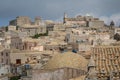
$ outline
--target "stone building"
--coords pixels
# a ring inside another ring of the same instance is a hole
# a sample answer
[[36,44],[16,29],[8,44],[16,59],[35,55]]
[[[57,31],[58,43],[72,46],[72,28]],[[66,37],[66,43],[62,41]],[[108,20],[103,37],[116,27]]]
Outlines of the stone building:
[[111,45],[111,44],[116,42],[117,41],[110,38],[110,34],[105,32],[101,32],[99,33],[93,34],[92,37],[89,38],[93,41],[93,45]]
[[76,28],[78,29],[70,29],[70,30],[65,33],[67,33],[66,36],[66,40],[68,43],[72,43],[72,42],[76,43],[86,41],[89,39],[90,35],[88,34],[92,33],[92,31],[88,31],[84,29],[80,28]]
[[54,22],[50,20],[46,20],[45,22],[46,26],[46,30],[49,31],[53,31],[54,29],[55,22]]
[[23,50],[32,50],[32,48],[37,46],[40,41],[40,39],[36,39],[28,38],[24,38],[26,39],[22,39],[23,45]]
[[24,24],[31,24],[31,21],[29,17],[25,16],[17,16],[16,19],[10,21],[9,24],[9,25],[20,26]]
[[89,15],[83,16],[79,15],[73,18],[68,17],[66,13],[64,14],[63,23],[68,25],[71,24],[78,27],[103,27],[104,25],[104,21],[99,20],[99,18],[94,18],[94,17]]
[[3,44],[3,46],[7,49],[18,49],[22,50],[23,48],[22,40],[15,32],[11,31],[7,32],[5,34],[5,40]]
[[0,45],[4,45],[3,44],[5,40],[4,37],[0,37]]
[[17,29],[16,26],[9,25],[8,27],[8,31],[13,30],[11,31],[15,31]]
[[94,21],[89,21],[88,23],[89,27],[95,27],[99,28],[104,26],[104,21],[96,20],[92,20]]
[[120,33],[120,28],[116,28],[118,27],[114,28],[114,34],[118,33],[119,35]]
[[17,16],[16,19],[10,21],[9,24],[10,25],[17,26],[21,27],[19,26],[26,25],[41,25],[42,19],[39,17],[35,17],[34,22],[32,22],[32,20],[27,16]]
[[61,23],[58,23],[54,25],[54,31],[65,31],[65,25]]
[[37,57],[34,56],[40,56],[41,55],[40,52],[36,51],[25,51],[15,50],[11,50],[10,58],[11,60],[11,64],[25,64],[29,58],[29,61],[32,57],[33,59]]
[[35,17],[35,21],[32,23],[35,25],[41,25],[41,23],[42,19],[39,17]]
[[32,73],[32,80],[69,80],[69,79],[84,75],[85,75],[85,72],[81,70],[72,68],[59,68],[59,69],[45,70],[33,70]]
[[[50,58],[52,54],[52,51],[41,51],[43,52],[39,51],[35,51],[23,50],[21,51],[16,49],[12,49],[10,55],[11,64],[26,64],[26,63],[30,64],[34,64],[35,65],[35,64],[40,63],[38,64],[43,64],[47,61],[45,60],[50,60],[47,58]],[[36,66],[33,66],[33,68],[34,67]]]
[[83,57],[77,54],[76,54],[69,52],[68,53],[58,54],[54,55],[43,67],[43,69],[33,69],[32,72],[32,76],[33,80],[46,80],[44,79],[49,80],[68,80],[72,78],[75,78],[76,77],[85,75],[86,73],[87,60]]
[[43,25],[40,26],[36,25],[25,25],[20,27],[19,26],[19,30],[22,32],[27,32],[27,35],[30,36],[34,36],[36,34],[41,34],[46,33],[46,27]]
[[63,20],[64,25],[65,24],[72,24],[78,26],[86,26],[87,23],[86,22],[83,16],[79,15],[77,17],[73,18],[69,18],[65,12]]
[[[8,29],[11,29],[9,30],[13,29],[13,26],[16,26],[16,30],[23,32],[26,32],[28,36],[32,36],[36,34],[46,33],[46,26],[44,22],[42,21],[40,17],[36,17],[33,23],[30,18],[26,16],[20,16],[16,17],[16,19],[11,21],[10,21],[9,25],[10,25]],[[14,28],[15,30],[15,27]]]
[[9,65],[10,63],[10,50],[3,48],[0,44],[0,63],[5,63],[3,64]]

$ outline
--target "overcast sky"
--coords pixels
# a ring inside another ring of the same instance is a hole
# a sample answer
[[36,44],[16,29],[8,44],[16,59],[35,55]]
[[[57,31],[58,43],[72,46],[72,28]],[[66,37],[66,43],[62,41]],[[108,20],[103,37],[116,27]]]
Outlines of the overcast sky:
[[16,18],[16,16],[28,16],[32,19],[36,16],[40,16],[45,20],[51,20],[58,21],[62,20],[64,12],[65,12],[69,15],[67,16],[73,17],[79,14],[83,15],[88,14],[92,15],[96,17],[98,17],[103,20],[105,20],[105,23],[109,23],[113,18],[117,25],[119,25],[120,19],[120,0],[1,0],[0,3],[0,26],[4,25],[8,25],[9,21]]

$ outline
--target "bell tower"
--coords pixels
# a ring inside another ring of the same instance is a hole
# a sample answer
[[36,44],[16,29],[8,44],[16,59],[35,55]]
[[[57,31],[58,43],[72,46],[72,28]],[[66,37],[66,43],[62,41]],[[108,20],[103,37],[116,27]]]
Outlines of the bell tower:
[[110,29],[114,29],[113,28],[115,25],[114,21],[112,20],[110,23]]
[[64,13],[63,23],[66,23],[67,15],[68,14]]

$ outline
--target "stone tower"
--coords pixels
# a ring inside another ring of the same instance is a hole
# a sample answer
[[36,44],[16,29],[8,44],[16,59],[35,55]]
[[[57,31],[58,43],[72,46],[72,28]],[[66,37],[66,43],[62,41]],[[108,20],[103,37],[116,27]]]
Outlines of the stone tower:
[[64,13],[63,23],[66,23],[67,15],[68,14]]
[[110,38],[113,39],[114,37],[114,33],[115,29],[114,31],[115,27],[114,29],[115,24],[114,21],[111,21],[110,24],[110,31],[109,29],[110,34]]
[[114,21],[111,21],[110,24],[110,29],[112,29],[115,25]]
[[35,25],[40,25],[41,23],[41,18],[40,17],[36,17],[35,20]]

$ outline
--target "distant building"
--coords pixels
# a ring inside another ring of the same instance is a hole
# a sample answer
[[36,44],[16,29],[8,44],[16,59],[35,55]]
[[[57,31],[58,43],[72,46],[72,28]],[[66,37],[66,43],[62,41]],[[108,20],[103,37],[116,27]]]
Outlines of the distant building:
[[19,26],[19,30],[22,32],[27,32],[27,35],[30,36],[34,36],[36,34],[41,34],[46,33],[46,26],[42,25],[41,26],[33,25],[25,25],[20,27]]
[[3,64],[9,65],[10,63],[10,50],[6,49],[1,46],[0,47],[0,63],[5,63]]
[[93,38],[94,37],[90,37],[94,39],[91,40],[93,41],[93,45],[109,45],[116,42],[116,40],[110,39],[110,34],[108,33],[99,33],[92,35],[95,37]]
[[73,18],[69,18],[65,12],[63,20],[64,25],[65,24],[70,25],[70,24],[77,27],[103,27],[104,25],[104,21],[99,20],[99,18],[94,18],[94,17],[89,15],[83,16],[79,15]]
[[50,20],[46,20],[45,22],[46,26],[46,30],[49,31],[53,31],[54,29],[55,22],[54,22]]
[[68,43],[72,43],[72,42],[76,43],[83,42],[88,40],[90,36],[90,33],[92,33],[92,31],[88,31],[84,29],[80,28],[76,28],[78,29],[71,29],[68,31],[67,32],[66,36],[66,40]]
[[110,23],[110,27],[109,25],[110,29],[112,29],[116,26],[115,25],[114,21],[111,21]]
[[16,30],[16,26],[9,25],[8,28],[9,32],[10,30],[15,31]]
[[64,25],[65,24],[70,24],[78,26],[86,26],[86,22],[84,17],[80,15],[74,18],[69,18],[65,12],[63,20]]
[[118,33],[119,35],[120,33],[120,28],[116,28],[118,27],[114,28],[115,32],[114,30],[114,34]]
[[23,44],[23,50],[32,50],[32,48],[37,46],[39,42],[39,39],[26,38],[22,40]]
[[104,21],[96,20],[92,21],[89,21],[88,23],[89,27],[95,27],[99,28],[104,26]]
[[42,19],[39,17],[35,17],[35,22],[32,23],[35,25],[41,25]]
[[22,50],[23,48],[22,39],[18,36],[19,35],[12,31],[8,31],[10,32],[6,32],[5,35],[5,40],[3,44],[3,46],[7,49],[18,49]]
[[29,64],[39,64],[37,63],[42,64],[47,63],[44,61],[48,61],[49,59],[49,58],[53,52],[51,51],[41,51],[43,52],[39,51],[35,51],[23,50],[21,51],[16,49],[12,49],[11,52],[10,56],[11,64],[15,64],[19,65],[28,63]]
[[36,56],[40,56],[41,55],[39,51],[23,51],[17,50],[13,49],[15,50],[11,50],[10,58],[11,62],[11,64],[15,64],[19,65],[24,64],[28,61],[33,59],[33,61],[35,57],[36,59]]
[[[11,23],[9,25],[11,26],[8,26],[8,30],[15,30],[15,29],[16,27],[16,31],[17,30],[22,32],[26,32],[28,36],[34,36],[36,34],[46,33],[46,25],[45,24],[40,17],[36,17],[34,22],[31,21],[29,17],[25,16],[20,16],[16,17],[16,19],[9,22]],[[17,26],[15,27],[13,26]]]
[[49,31],[53,31],[54,29],[54,24],[47,24],[46,28],[48,32]]
[[9,24],[9,25],[20,26],[26,24],[31,24],[31,21],[29,17],[25,16],[20,16],[16,17],[16,19],[10,21]]
[[61,23],[57,23],[59,24],[55,24],[54,27],[54,31],[65,31],[65,25]]

